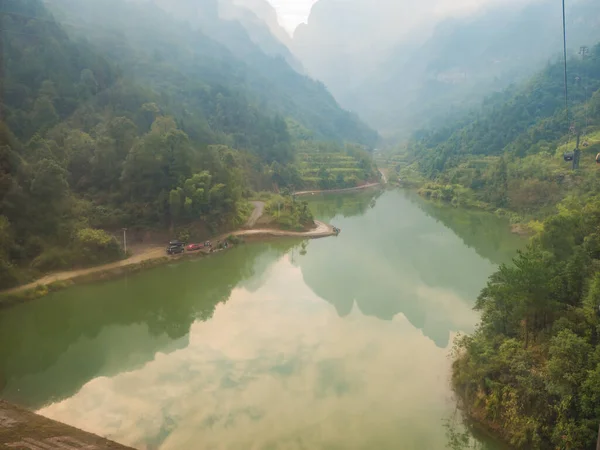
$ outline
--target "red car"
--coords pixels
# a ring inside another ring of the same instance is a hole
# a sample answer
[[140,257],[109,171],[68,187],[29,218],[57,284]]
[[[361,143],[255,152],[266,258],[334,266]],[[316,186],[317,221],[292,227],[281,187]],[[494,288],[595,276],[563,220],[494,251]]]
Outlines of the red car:
[[200,250],[204,248],[204,245],[202,244],[189,244],[186,248],[187,251],[196,251]]

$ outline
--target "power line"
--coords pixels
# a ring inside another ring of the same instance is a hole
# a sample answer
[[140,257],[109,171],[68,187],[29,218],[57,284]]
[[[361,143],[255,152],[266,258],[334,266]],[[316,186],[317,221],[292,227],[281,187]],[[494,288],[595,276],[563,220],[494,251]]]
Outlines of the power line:
[[563,40],[564,62],[564,79],[565,101],[565,108],[568,127],[569,125],[569,115],[568,92],[567,53],[567,47],[566,24],[566,13],[565,0],[562,0],[562,7],[563,29]]
[[569,115],[569,101],[568,78],[567,44],[566,19],[566,9],[565,5],[566,1],[562,0],[563,37],[563,45],[564,67],[564,77],[565,99],[565,109],[567,121],[568,133],[567,147],[570,145],[571,131],[577,136],[576,147],[573,153],[573,170],[577,170],[579,168],[580,154],[579,146],[580,142],[580,133],[577,131],[575,122],[571,127]]
[[589,110],[588,91],[588,87],[587,83],[589,78],[588,67],[586,64],[586,60],[588,56],[589,50],[588,46],[581,46],[579,53],[581,56],[583,64],[583,70],[584,78],[582,83],[584,90],[584,102],[585,122],[584,137],[587,132],[587,129],[589,125]]

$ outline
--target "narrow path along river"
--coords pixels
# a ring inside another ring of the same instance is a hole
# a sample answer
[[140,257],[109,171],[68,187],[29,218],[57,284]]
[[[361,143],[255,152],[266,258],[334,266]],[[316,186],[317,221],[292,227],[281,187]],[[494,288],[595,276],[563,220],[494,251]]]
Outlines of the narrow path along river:
[[[44,415],[140,449],[178,450],[183,449],[316,449],[434,450],[448,448],[445,421],[454,419],[456,405],[448,385],[451,341],[458,332],[472,332],[479,317],[471,308],[478,293],[499,263],[508,262],[524,241],[509,233],[507,224],[490,215],[431,205],[403,191],[366,192],[310,198],[310,204],[318,219],[342,228],[340,237],[320,240],[285,239],[244,245],[213,257],[170,264],[119,280],[76,287],[0,312],[0,391],[2,398],[35,409]],[[498,448],[488,441],[486,449]]]
[[[0,292],[0,294],[15,294],[59,281],[71,280],[86,276],[135,265],[145,261],[160,259],[166,257],[164,246],[150,245],[125,259],[111,263],[88,268],[63,271],[49,274],[30,283],[19,286]],[[230,232],[216,238],[218,240],[222,240],[229,236],[262,236],[281,237],[314,238],[330,237],[335,235],[332,226],[320,221],[315,221],[313,229],[301,232],[263,228],[244,229]],[[247,228],[252,228],[264,213],[265,203],[258,201],[252,202],[254,209],[245,226]],[[172,259],[177,259],[182,255],[174,255]]]

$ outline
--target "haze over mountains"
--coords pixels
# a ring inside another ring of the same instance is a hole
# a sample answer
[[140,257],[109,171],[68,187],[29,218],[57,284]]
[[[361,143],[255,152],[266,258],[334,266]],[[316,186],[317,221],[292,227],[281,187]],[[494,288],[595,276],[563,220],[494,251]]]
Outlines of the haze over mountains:
[[[286,33],[276,23],[274,10],[266,1],[246,0],[53,0],[48,4],[68,23],[82,23],[96,32],[87,34],[88,39],[106,41],[119,35],[133,46],[161,58],[197,80],[243,90],[267,110],[278,113],[306,128],[317,138],[356,142],[371,145],[377,140],[377,135],[354,116],[342,110],[323,85],[303,75],[304,69],[280,38],[285,40]],[[146,39],[153,29],[157,32],[153,41]]]
[[[293,117],[303,126],[315,131],[318,136],[374,144],[374,134],[363,140],[367,132],[357,117],[344,119],[347,124],[354,123],[359,132],[355,133],[345,123],[341,133],[337,107],[320,81],[343,107],[355,113],[390,142],[402,140],[418,129],[442,124],[449,116],[476,107],[484,97],[526,79],[549,61],[561,57],[562,34],[561,5],[553,0],[431,0],[416,2],[397,0],[318,0],[313,6],[307,21],[296,29],[292,37],[281,25],[275,9],[268,0],[133,0],[138,3],[157,7],[200,31],[208,38],[224,47],[250,70],[246,77],[260,76],[251,85],[267,83],[270,91],[261,91],[261,101],[287,114],[292,103],[298,111]],[[574,56],[582,45],[593,46],[600,38],[600,3],[595,0],[572,0],[567,3],[569,48]],[[285,96],[285,107],[273,97]],[[319,100],[316,112],[313,103],[315,95]]]
[[[340,122],[339,107],[327,92],[331,92],[341,106],[353,112],[390,142],[402,140],[418,129],[441,124],[452,114],[465,112],[479,104],[484,97],[525,79],[549,61],[561,57],[561,6],[552,0],[511,0],[504,2],[493,0],[431,0],[420,2],[389,0],[317,0],[307,21],[296,29],[292,37],[281,25],[275,9],[268,0],[130,0],[151,9],[158,8],[202,33],[211,43],[219,45],[249,71],[243,75],[265,104],[295,120],[321,137],[375,144],[375,135],[365,138],[368,133],[357,117],[349,115]],[[568,3],[569,46],[574,56],[581,45],[593,46],[600,38],[600,2],[593,0],[573,0]],[[87,4],[107,11],[111,3],[83,0],[72,7],[75,12]],[[201,52],[205,45],[196,41],[194,49]],[[52,0],[59,4],[67,0]],[[290,107],[297,111],[290,115]]]
[[[416,129],[439,121],[451,112],[477,105],[485,95],[504,88],[513,82],[524,79],[552,58],[560,57],[562,45],[561,3],[549,0],[497,2],[404,2],[388,0],[320,0],[314,5],[307,24],[299,26],[294,36],[293,48],[310,74],[323,81],[342,105],[356,112],[386,137],[403,137]],[[568,1],[569,46],[574,55],[582,45],[593,46],[600,38],[600,2],[592,0]]]

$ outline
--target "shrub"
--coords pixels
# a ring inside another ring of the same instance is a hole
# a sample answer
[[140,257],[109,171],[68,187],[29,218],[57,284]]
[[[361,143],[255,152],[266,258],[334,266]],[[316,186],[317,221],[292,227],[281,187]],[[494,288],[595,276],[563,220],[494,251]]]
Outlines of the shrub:
[[43,272],[54,271],[69,268],[73,265],[73,253],[68,249],[60,247],[51,247],[42,252],[39,256],[34,259],[32,263],[32,267]]
[[190,240],[191,234],[190,230],[186,228],[187,229],[181,229],[177,234],[177,239],[182,242],[189,242]]
[[240,236],[233,235],[229,235],[226,240],[233,245],[239,245],[245,242],[244,241]]
[[103,231],[90,228],[84,228],[77,232],[75,243],[75,259],[77,263],[84,265],[105,263],[119,259],[124,255],[119,244],[115,238],[109,234]]
[[15,268],[4,258],[0,258],[0,288],[4,289],[12,287],[18,284],[18,280]]

